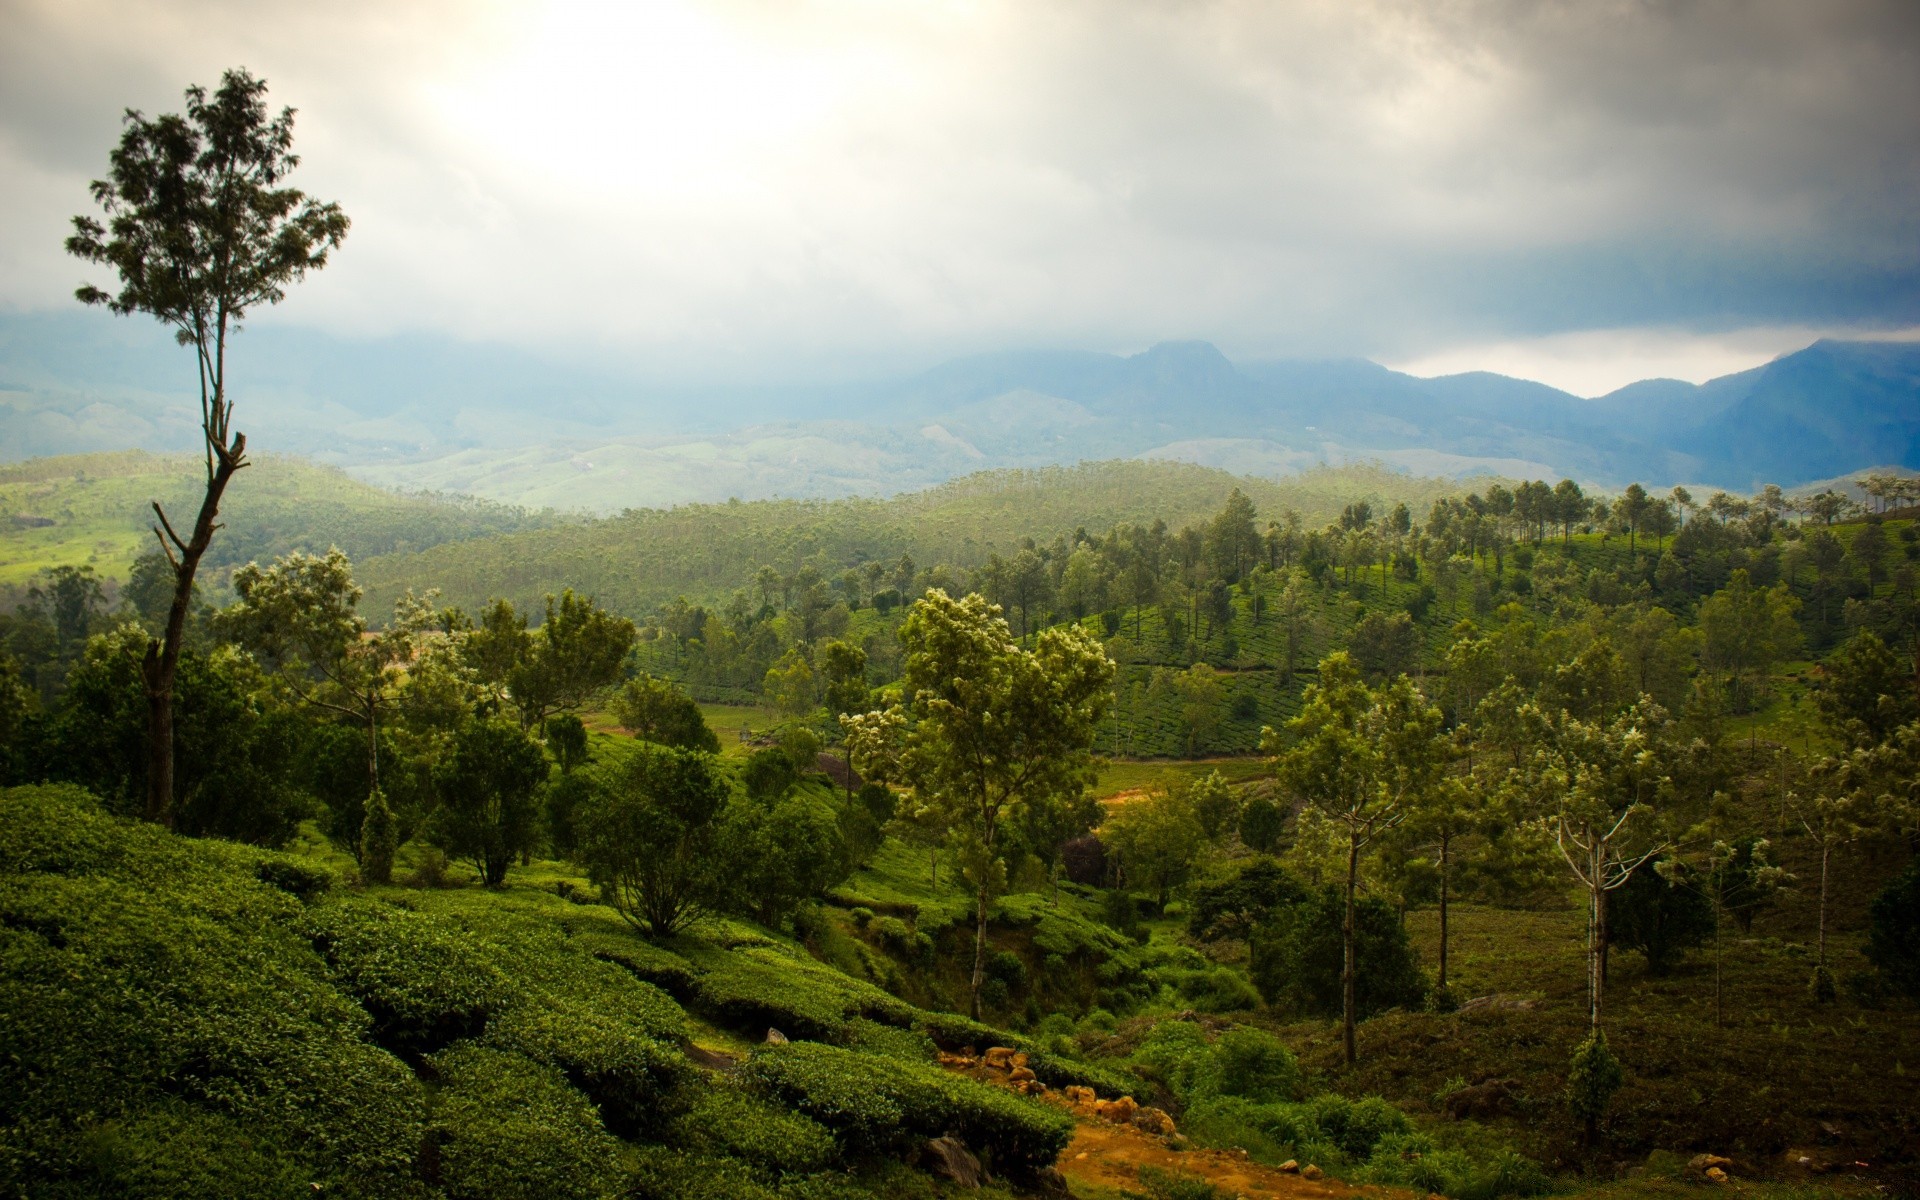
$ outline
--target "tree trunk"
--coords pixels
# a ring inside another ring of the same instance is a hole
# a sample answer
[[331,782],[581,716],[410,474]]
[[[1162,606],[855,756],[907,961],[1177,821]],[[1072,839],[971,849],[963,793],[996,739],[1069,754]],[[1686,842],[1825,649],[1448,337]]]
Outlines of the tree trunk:
[[1439,943],[1437,988],[1444,991],[1447,987],[1448,977],[1448,912],[1450,860],[1449,855],[1450,835],[1443,833],[1440,843],[1439,916]]
[[988,897],[987,883],[983,880],[977,887],[976,931],[975,952],[971,978],[971,1018],[976,1021],[981,1021],[981,992],[984,974]]
[[1822,846],[1820,888],[1818,910],[1817,967],[1825,968],[1826,937],[1826,925],[1829,867],[1831,843],[1826,841]]
[[1343,924],[1343,964],[1342,979],[1343,1001],[1343,1046],[1345,1062],[1350,1068],[1357,1063],[1356,1029],[1357,976],[1356,967],[1356,893],[1359,851],[1359,838],[1357,832],[1350,834],[1349,852],[1345,891],[1345,908]]
[[1597,886],[1594,895],[1594,920],[1595,956],[1591,998],[1591,1032],[1597,1034],[1601,1030],[1604,1013],[1604,991],[1607,979],[1607,891],[1604,886]]
[[174,819],[174,688],[197,567],[215,532],[220,501],[233,474],[244,467],[245,436],[235,434],[231,446],[214,445],[214,460],[190,541],[181,543],[156,501],[153,508],[161,523],[158,533],[174,567],[175,585],[163,641],[149,640],[141,668],[148,709],[147,748],[147,783],[144,818],[171,829]]

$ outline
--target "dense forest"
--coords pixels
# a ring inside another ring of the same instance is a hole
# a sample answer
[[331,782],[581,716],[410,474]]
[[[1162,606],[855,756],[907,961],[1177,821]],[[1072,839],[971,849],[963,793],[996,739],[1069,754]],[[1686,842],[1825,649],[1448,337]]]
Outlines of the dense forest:
[[[1920,1149],[1907,1062],[1920,1062],[1920,595],[1913,481],[1872,476],[1856,494],[1590,493],[1571,481],[1451,485],[1355,471],[1272,485],[1169,464],[1098,464],[1069,471],[991,474],[894,501],[700,506],[582,523],[431,498],[342,497],[332,509],[265,486],[202,581],[185,629],[171,804],[149,803],[141,658],[167,611],[159,557],[52,542],[0,625],[0,843],[1,1188],[20,1195],[927,1196],[986,1171],[990,1189],[1169,1199],[1280,1189],[1302,1173],[1459,1196],[1644,1193],[1737,1174],[1757,1195],[1910,1186]],[[56,520],[131,527],[126,500],[63,462],[13,468],[8,482]]]

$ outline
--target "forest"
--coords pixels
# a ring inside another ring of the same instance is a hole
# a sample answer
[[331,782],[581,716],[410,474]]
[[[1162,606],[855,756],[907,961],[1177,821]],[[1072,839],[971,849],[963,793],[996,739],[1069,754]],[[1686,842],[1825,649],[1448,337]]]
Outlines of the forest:
[[[588,521],[385,495],[303,505],[304,467],[269,462],[236,483],[289,498],[202,570],[185,609],[170,787],[154,798],[143,660],[169,620],[173,573],[158,553],[41,563],[0,621],[1,1037],[0,1177],[8,1194],[923,1197],[958,1189],[1161,1200],[1381,1185],[1419,1195],[1668,1195],[1727,1182],[1760,1196],[1854,1195],[1912,1187],[1920,1155],[1908,1061],[1920,1063],[1920,547],[1913,480],[1885,474],[1809,494],[1584,489],[1570,480],[1455,485],[1358,470],[1278,484],[1160,463],[986,475],[894,500],[701,506]],[[11,470],[103,528],[138,525],[107,471],[56,459]],[[9,546],[49,533],[16,521]]]

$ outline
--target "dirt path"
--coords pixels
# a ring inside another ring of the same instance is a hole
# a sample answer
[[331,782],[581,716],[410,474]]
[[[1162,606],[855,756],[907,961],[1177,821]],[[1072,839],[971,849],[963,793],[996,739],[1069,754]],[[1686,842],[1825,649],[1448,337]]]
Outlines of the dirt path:
[[1216,1150],[1172,1150],[1164,1138],[1096,1118],[1081,1118],[1074,1138],[1056,1165],[1074,1187],[1076,1196],[1109,1196],[1122,1190],[1139,1191],[1138,1172],[1143,1165],[1200,1176],[1231,1197],[1243,1197],[1247,1200],[1368,1196],[1413,1197],[1413,1193],[1378,1187],[1356,1188],[1330,1179],[1310,1180],[1257,1163],[1236,1152]]

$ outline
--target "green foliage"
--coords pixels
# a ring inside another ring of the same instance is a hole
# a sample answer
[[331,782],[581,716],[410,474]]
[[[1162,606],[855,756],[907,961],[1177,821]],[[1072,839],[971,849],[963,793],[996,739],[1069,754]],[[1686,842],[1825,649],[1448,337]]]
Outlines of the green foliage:
[[853,865],[842,831],[839,809],[812,788],[797,788],[769,806],[755,799],[736,800],[727,807],[718,829],[719,854],[725,860],[724,885],[715,902],[721,907],[748,915],[773,928],[783,924],[805,902],[845,880]]
[[1166,1021],[1156,1025],[1130,1058],[1136,1068],[1164,1083],[1182,1104],[1190,1107],[1220,1096],[1258,1103],[1270,1103],[1295,1100],[1302,1089],[1302,1078],[1295,1057],[1273,1035],[1244,1026],[1229,1029],[1210,1042],[1202,1027],[1187,1021]]
[[763,1171],[809,1174],[829,1168],[839,1156],[839,1149],[826,1127],[808,1117],[777,1106],[741,1087],[723,1085],[703,1090],[687,1111],[675,1120],[668,1134],[674,1143],[690,1152],[711,1158],[738,1158]]
[[510,1052],[463,1044],[433,1056],[425,1065],[439,1085],[431,1132],[434,1147],[429,1172],[454,1200],[593,1200],[611,1191],[617,1178],[619,1143],[603,1129],[591,1104],[557,1071]]
[[1607,910],[1608,937],[1613,946],[1642,953],[1653,975],[1667,975],[1686,949],[1703,945],[1713,934],[1715,920],[1711,901],[1699,883],[1674,863],[1665,874],[1657,867],[1666,864],[1648,864],[1635,871],[1622,886],[1611,892]]
[[[1254,930],[1250,971],[1256,985],[1272,1005],[1301,1014],[1336,1015],[1341,1011],[1342,931],[1345,903],[1337,890],[1331,887],[1309,892],[1302,901],[1278,909],[1272,919]],[[1394,1007],[1417,1010],[1423,1003],[1428,986],[1399,914],[1383,900],[1364,896],[1356,901],[1357,1018],[1361,1019]]]
[[1136,1176],[1148,1200],[1226,1200],[1227,1193],[1209,1183],[1203,1176],[1148,1165],[1140,1168]]
[[877,1154],[898,1147],[904,1138],[954,1133],[980,1152],[995,1170],[1015,1174],[1050,1164],[1071,1138],[1073,1119],[1063,1112],[931,1066],[913,1066],[896,1059],[880,1059],[829,1046],[799,1042],[758,1049],[742,1070],[743,1079],[763,1094],[795,1108],[834,1131],[851,1154]]
[[1584,1124],[1589,1142],[1596,1136],[1600,1120],[1605,1116],[1613,1097],[1624,1081],[1624,1069],[1609,1048],[1604,1034],[1596,1030],[1577,1046],[1570,1059],[1566,1088],[1566,1101],[1574,1117]]
[[1187,902],[1187,933],[1202,941],[1226,938],[1247,939],[1256,927],[1267,922],[1277,910],[1306,898],[1306,889],[1271,859],[1257,859],[1236,866],[1227,876],[1194,886]]
[[682,749],[718,753],[721,748],[718,738],[707,724],[697,704],[684,691],[667,681],[643,674],[626,683],[614,700],[611,711],[621,727],[642,740]]
[[629,758],[598,788],[576,815],[581,857],[625,918],[658,937],[670,936],[711,904],[717,889],[717,857],[713,852],[717,820],[731,792],[713,755],[653,746]]
[[[264,1186],[270,1195],[291,1168],[304,1180],[403,1193],[427,1119],[424,1094],[403,1065],[367,1040],[368,1015],[330,985],[325,967],[302,934],[300,901],[255,877],[260,855],[223,843],[185,841],[150,827],[123,823],[71,788],[25,788],[0,793],[0,1041],[9,1048],[1,1063],[0,1191],[31,1194],[98,1195],[144,1185],[157,1195],[235,1194],[222,1189]],[[230,1161],[206,1160],[205,1149],[239,1130]]]
[[398,843],[398,831],[395,817],[384,793],[376,788],[367,799],[359,846],[362,871],[366,880],[376,885],[390,882],[393,859]]
[[1888,883],[1875,898],[1871,907],[1867,955],[1882,976],[1897,990],[1910,998],[1920,999],[1920,857],[1911,861],[1903,872]]
[[507,984],[495,964],[451,921],[366,898],[340,896],[317,906],[305,915],[304,928],[329,965],[331,980],[372,1016],[374,1037],[384,1046],[402,1056],[416,1057],[479,1034],[507,995]]
[[435,787],[440,802],[429,827],[430,838],[449,854],[471,862],[489,887],[501,884],[515,858],[530,847],[538,827],[537,790],[546,779],[550,767],[539,745],[522,730],[497,718],[468,721],[455,735],[449,755],[435,767]]

